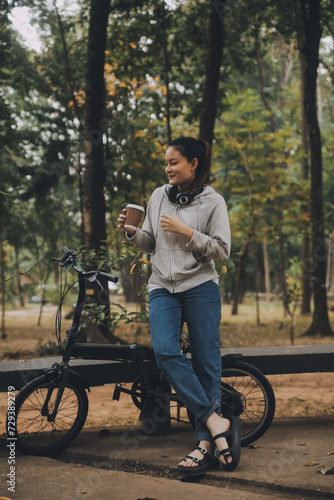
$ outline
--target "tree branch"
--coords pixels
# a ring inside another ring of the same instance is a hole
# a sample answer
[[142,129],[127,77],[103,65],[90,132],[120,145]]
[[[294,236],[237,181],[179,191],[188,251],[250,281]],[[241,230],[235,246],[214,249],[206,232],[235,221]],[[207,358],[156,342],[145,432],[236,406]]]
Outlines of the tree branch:
[[45,256],[37,262],[29,269],[25,272],[20,272],[13,276],[1,282],[0,281],[0,285],[1,285],[11,280],[16,278],[17,277],[27,275],[32,269],[38,265],[45,259],[49,256],[47,255]]

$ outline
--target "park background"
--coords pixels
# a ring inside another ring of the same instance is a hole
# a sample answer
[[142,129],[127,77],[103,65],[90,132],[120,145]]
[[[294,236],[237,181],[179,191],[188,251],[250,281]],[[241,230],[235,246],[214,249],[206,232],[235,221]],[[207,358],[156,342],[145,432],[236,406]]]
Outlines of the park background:
[[[20,359],[57,353],[53,322],[59,294],[59,269],[50,257],[60,257],[63,244],[76,251],[81,265],[99,267],[120,277],[120,289],[110,291],[110,308],[98,305],[87,310],[86,325],[99,325],[91,334],[100,341],[149,343],[145,286],[150,270],[147,255],[143,255],[126,242],[115,220],[128,201],[146,206],[153,188],[165,183],[164,154],[168,141],[181,135],[191,135],[208,141],[213,147],[213,186],[227,201],[232,231],[232,256],[224,266],[218,267],[223,307],[221,330],[223,347],[325,343],[333,343],[334,305],[334,0],[254,0],[176,1],[88,0],[74,2],[25,0],[1,2],[0,185],[1,359]],[[293,398],[311,383],[315,404],[306,399],[302,405],[305,414],[331,413],[334,403],[327,395],[331,383],[328,374],[316,379],[306,375]],[[18,33],[14,22],[18,11],[28,17]],[[70,314],[75,291],[67,297],[65,312]],[[275,387],[288,385],[287,376],[278,381]],[[37,34],[37,48],[31,48]]]

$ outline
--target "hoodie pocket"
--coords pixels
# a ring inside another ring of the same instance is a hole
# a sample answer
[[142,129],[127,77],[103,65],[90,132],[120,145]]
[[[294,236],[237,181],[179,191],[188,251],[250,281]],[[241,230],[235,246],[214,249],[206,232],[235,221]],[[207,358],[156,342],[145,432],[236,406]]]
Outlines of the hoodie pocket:
[[170,278],[170,272],[169,265],[170,259],[169,250],[165,249],[158,249],[151,255],[150,262],[154,271],[163,278],[166,279]]
[[189,275],[194,273],[198,266],[198,262],[194,257],[193,252],[177,250],[176,249],[173,253],[172,271],[174,279],[180,279],[185,278]]
[[204,255],[200,252],[195,251],[191,253],[193,254],[193,256],[197,263],[205,263],[211,260],[210,258],[203,256]]

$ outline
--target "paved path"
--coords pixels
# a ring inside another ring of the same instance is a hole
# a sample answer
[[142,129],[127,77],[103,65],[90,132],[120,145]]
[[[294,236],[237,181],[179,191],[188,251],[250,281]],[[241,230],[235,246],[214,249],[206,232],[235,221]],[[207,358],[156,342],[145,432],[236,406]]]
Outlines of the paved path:
[[87,499],[137,500],[141,499],[168,500],[172,498],[195,500],[217,498],[235,500],[301,499],[309,500],[334,498],[334,475],[323,474],[334,465],[334,428],[334,414],[332,418],[277,420],[255,446],[243,448],[240,464],[234,472],[214,471],[198,482],[182,482],[176,471],[177,462],[193,448],[193,432],[188,426],[182,425],[173,426],[173,434],[165,437],[149,437],[137,435],[131,427],[109,428],[105,433],[98,429],[86,429],[57,460],[25,456],[16,456],[16,492],[8,494],[6,476],[8,470],[6,442],[3,438],[0,443],[0,494],[14,500],[32,500],[48,498],[48,500]]

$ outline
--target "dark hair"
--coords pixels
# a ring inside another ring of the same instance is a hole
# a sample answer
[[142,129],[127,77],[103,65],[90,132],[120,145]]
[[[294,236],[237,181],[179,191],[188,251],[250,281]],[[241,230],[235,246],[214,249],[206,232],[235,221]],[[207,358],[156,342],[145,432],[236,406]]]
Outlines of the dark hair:
[[174,140],[169,144],[169,147],[173,147],[190,162],[195,158],[199,161],[197,166],[194,180],[187,190],[188,191],[193,191],[209,183],[211,163],[211,148],[208,142],[190,137],[181,137]]

